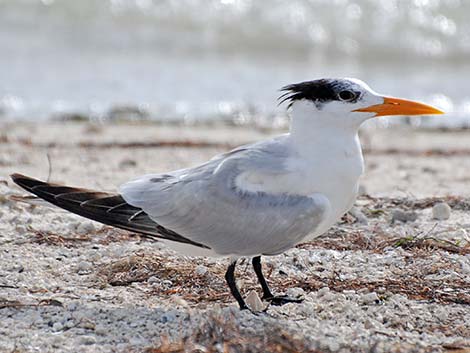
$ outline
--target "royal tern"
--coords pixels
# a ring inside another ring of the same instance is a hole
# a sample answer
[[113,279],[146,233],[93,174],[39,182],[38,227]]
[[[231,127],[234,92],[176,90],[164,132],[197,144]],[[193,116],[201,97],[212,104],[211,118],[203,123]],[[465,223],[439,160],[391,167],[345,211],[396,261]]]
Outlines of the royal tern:
[[244,257],[252,258],[252,263],[263,292],[263,298],[274,304],[300,301],[293,298],[273,295],[262,273],[261,256],[280,254],[300,243],[312,240],[325,232],[351,208],[356,198],[359,177],[363,172],[364,166],[358,131],[361,124],[368,119],[380,116],[442,114],[440,110],[418,102],[383,96],[373,91],[362,81],[355,79],[321,79],[288,85],[282,89],[281,103],[286,102],[291,110],[290,133],[260,142],[239,147],[229,152],[215,157],[202,165],[161,174],[151,174],[140,177],[121,186],[118,193],[113,194],[47,183],[18,174],[11,175],[14,182],[39,197],[71,212],[102,223],[160,239],[175,249],[190,255],[223,256],[232,258],[225,277],[231,292],[242,310],[248,308],[236,285],[234,273],[237,259]]

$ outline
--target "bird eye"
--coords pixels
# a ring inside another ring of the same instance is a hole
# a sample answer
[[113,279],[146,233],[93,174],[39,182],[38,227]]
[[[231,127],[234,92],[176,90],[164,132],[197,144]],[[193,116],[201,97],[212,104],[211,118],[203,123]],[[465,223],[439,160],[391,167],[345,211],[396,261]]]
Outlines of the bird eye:
[[356,93],[353,92],[348,90],[342,90],[344,91],[340,91],[338,95],[339,99],[343,101],[350,101],[356,98]]

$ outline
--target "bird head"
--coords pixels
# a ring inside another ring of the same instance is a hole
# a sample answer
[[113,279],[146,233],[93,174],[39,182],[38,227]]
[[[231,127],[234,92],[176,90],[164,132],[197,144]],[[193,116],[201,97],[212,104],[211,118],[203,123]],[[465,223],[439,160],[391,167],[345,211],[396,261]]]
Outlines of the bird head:
[[293,84],[283,87],[284,94],[279,97],[280,103],[288,102],[288,107],[292,107],[294,118],[302,120],[306,123],[315,120],[314,124],[324,126],[331,125],[351,126],[358,128],[365,120],[375,117],[397,115],[403,115],[407,116],[416,115],[443,114],[443,112],[431,106],[414,101],[385,96],[375,92],[362,80],[346,78],[344,79],[321,79]]

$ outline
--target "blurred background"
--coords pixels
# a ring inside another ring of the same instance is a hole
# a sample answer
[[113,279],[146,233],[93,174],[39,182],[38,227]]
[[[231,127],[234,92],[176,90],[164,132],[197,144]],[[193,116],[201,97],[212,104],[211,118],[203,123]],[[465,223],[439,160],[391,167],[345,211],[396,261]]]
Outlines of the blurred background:
[[96,121],[118,119],[146,119],[177,122],[224,121],[241,124],[283,125],[286,120],[285,107],[277,107],[276,99],[282,86],[290,83],[324,77],[356,77],[365,81],[376,91],[432,103],[449,113],[445,119],[412,120],[414,124],[429,126],[470,127],[470,1],[454,0],[118,0],[0,0],[0,120],[80,119]]

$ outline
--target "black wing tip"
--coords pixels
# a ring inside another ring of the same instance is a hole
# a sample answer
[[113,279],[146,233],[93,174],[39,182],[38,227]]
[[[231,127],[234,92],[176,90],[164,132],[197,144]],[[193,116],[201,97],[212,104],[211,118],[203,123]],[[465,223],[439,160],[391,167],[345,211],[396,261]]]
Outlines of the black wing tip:
[[10,174],[11,179],[15,182],[22,180],[27,180],[41,182],[40,180],[27,176],[23,174],[17,173],[12,173],[14,174]]
[[30,179],[30,177],[28,177],[22,174],[18,173],[12,173],[14,174],[10,174],[11,179],[15,182],[20,179],[22,179],[26,178]]
[[10,176],[14,183],[15,183],[23,188],[27,189],[31,187],[39,185],[46,184],[46,183],[40,180],[32,178],[28,176],[18,173],[14,173],[10,175]]

